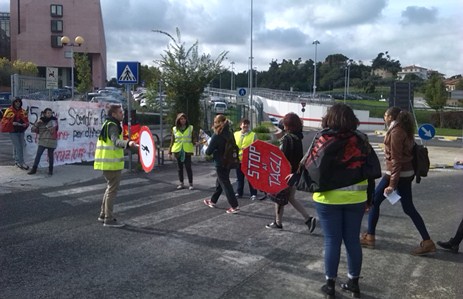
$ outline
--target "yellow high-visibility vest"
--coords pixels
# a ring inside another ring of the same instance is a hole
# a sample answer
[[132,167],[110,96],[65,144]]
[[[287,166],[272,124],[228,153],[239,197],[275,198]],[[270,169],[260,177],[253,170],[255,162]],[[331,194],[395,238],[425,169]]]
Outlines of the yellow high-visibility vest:
[[183,133],[174,126],[172,130],[174,134],[175,140],[172,146],[171,152],[175,153],[180,152],[183,147],[184,152],[189,153],[194,153],[194,147],[192,141],[192,137],[193,127],[191,124]]
[[367,199],[367,195],[368,179],[361,182],[351,186],[346,187],[328,191],[320,192],[313,192],[313,200],[316,202],[326,204],[353,204],[365,202]]
[[243,149],[249,146],[254,142],[255,138],[255,132],[250,131],[249,133],[242,137],[242,135],[241,131],[238,131],[234,133],[234,137],[236,142],[239,149],[239,159],[241,162],[242,158]]
[[[96,147],[94,165],[94,170],[120,170],[124,169],[124,154],[123,149],[114,145],[112,141],[109,137],[108,130],[110,124],[119,125],[114,122],[110,121],[106,121],[106,123],[102,126],[106,128],[108,137],[106,141],[98,139]],[[119,136],[120,139],[122,139],[122,132]]]

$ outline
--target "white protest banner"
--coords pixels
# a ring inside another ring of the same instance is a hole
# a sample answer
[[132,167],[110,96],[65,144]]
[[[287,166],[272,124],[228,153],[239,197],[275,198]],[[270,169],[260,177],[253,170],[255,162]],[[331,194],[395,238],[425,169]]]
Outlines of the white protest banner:
[[[108,103],[93,103],[77,101],[40,101],[23,99],[23,108],[27,110],[30,123],[34,123],[40,119],[41,113],[45,108],[49,108],[53,110],[53,114],[58,120],[59,127],[58,134],[58,145],[54,152],[54,165],[59,165],[77,163],[94,160],[94,156],[97,139],[100,133],[101,127],[105,119]],[[31,132],[31,126],[25,131],[26,147],[24,155],[25,161],[28,165],[32,165],[35,157],[38,145],[38,134]],[[39,166],[47,166],[48,162],[47,151],[45,151],[40,162]]]

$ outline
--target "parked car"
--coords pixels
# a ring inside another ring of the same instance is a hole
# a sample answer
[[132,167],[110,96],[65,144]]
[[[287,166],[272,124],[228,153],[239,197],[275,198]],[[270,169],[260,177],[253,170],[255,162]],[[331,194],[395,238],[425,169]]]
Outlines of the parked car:
[[276,118],[272,116],[269,116],[269,119],[272,124],[276,126],[278,126],[279,122],[280,121]]
[[214,112],[218,114],[221,113],[225,113],[227,109],[227,104],[223,102],[214,102],[213,111]]
[[7,92],[0,92],[0,120],[3,116],[3,113],[7,108],[11,106],[11,93]]

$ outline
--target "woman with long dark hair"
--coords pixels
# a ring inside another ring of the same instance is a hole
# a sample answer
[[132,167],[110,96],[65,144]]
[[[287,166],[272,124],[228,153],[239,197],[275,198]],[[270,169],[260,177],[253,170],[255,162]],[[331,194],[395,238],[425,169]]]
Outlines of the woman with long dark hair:
[[384,113],[384,119],[388,128],[384,141],[386,166],[387,170],[380,182],[376,187],[373,204],[368,217],[368,228],[367,232],[361,235],[361,242],[362,246],[373,249],[375,245],[376,226],[379,220],[380,206],[385,198],[384,194],[389,195],[395,190],[401,196],[400,200],[404,213],[410,217],[421,236],[422,240],[419,246],[410,253],[413,255],[424,255],[433,253],[437,250],[433,241],[432,241],[422,218],[414,206],[412,196],[412,183],[415,173],[412,165],[414,140],[414,122],[413,117],[409,112],[404,111],[397,107],[391,107]]

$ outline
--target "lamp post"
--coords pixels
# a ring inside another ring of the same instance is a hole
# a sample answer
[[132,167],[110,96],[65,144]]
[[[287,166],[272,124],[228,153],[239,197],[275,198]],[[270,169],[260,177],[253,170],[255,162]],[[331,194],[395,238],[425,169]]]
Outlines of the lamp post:
[[233,90],[234,72],[234,66],[235,62],[233,61],[230,62],[231,66],[231,74],[230,78],[231,82],[230,85],[230,90]]
[[315,98],[316,92],[316,75],[317,53],[317,45],[321,43],[317,40],[314,40],[312,44],[316,45],[315,46],[315,52],[314,69],[314,73],[313,90],[313,98]]
[[64,37],[61,37],[61,42],[63,46],[69,46],[71,50],[71,96],[73,100],[74,98],[74,52],[73,48],[76,47],[80,47],[84,42],[84,38],[80,36],[78,36],[74,39],[74,43],[70,43],[70,38],[66,36],[62,36]]

